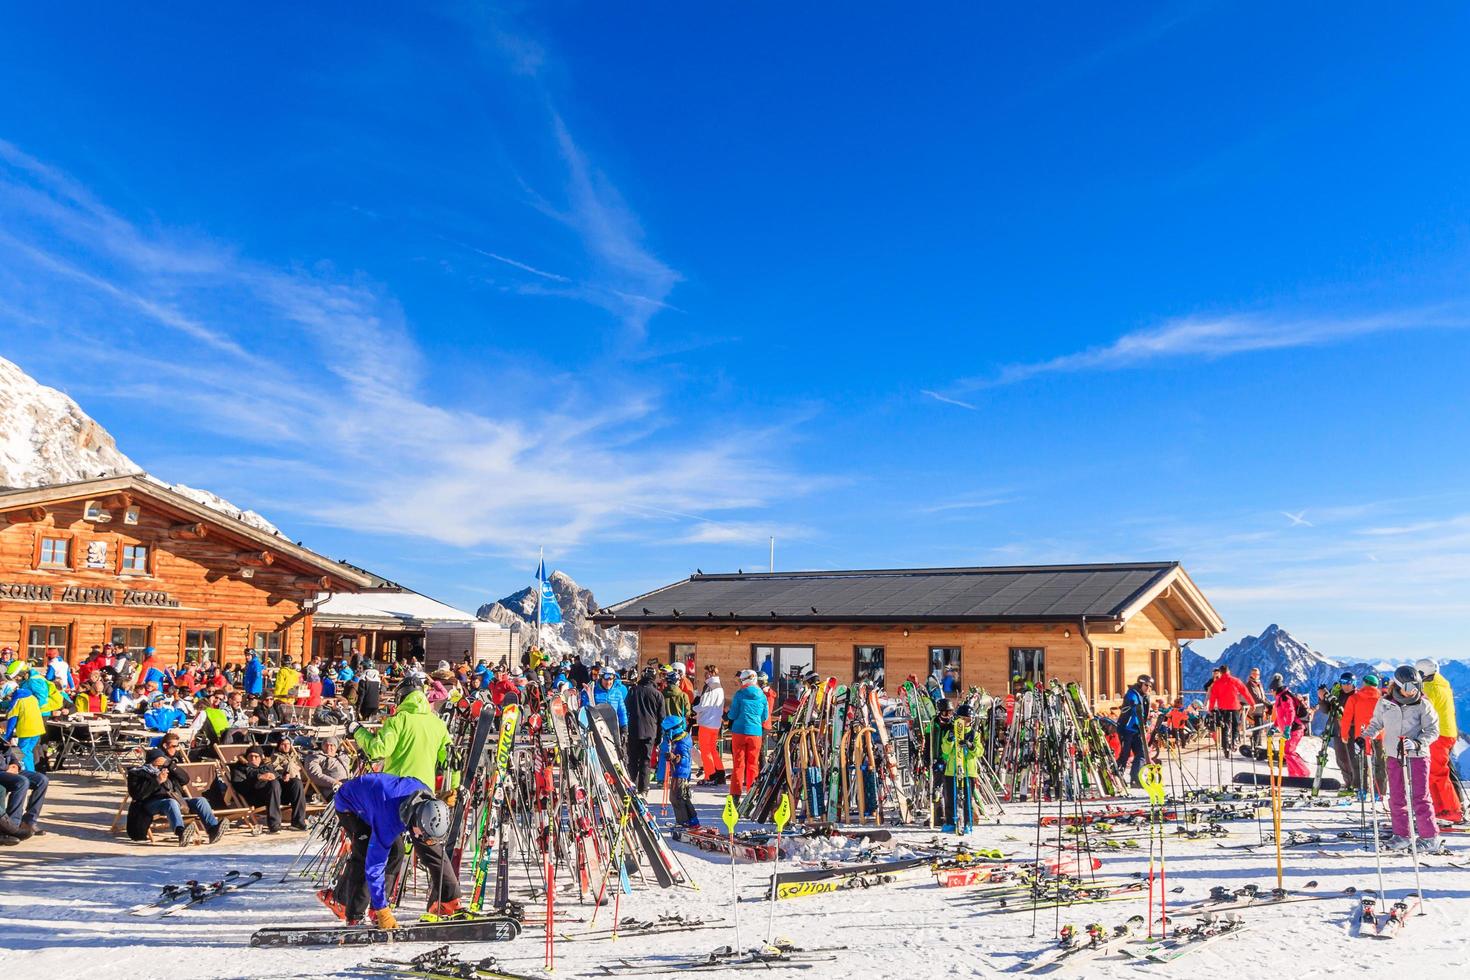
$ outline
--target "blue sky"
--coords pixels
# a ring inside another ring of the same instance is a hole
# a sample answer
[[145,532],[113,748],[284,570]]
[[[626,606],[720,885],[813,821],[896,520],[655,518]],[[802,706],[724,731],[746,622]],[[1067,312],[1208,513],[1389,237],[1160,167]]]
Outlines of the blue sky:
[[296,538],[465,607],[523,586],[543,543],[551,560],[609,602],[703,569],[765,568],[770,534],[782,569],[1181,558],[1239,636],[1277,621],[1329,655],[1463,655],[1470,563],[1467,241],[1466,11],[1448,3],[1389,13],[1366,5],[886,6],[881,5],[545,4],[215,8],[23,5],[0,15],[0,268],[0,353],[77,398],[148,469],[263,511]]

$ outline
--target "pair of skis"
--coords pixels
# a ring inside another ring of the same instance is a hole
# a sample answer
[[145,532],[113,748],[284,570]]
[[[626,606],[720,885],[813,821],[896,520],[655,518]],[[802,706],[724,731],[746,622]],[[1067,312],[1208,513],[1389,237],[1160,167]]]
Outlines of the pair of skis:
[[152,903],[134,906],[128,910],[130,914],[143,917],[165,917],[213,900],[246,887],[262,879],[264,873],[257,871],[244,876],[234,869],[216,881],[207,883],[193,880],[180,884],[165,885],[160,898]]
[[1157,963],[1166,963],[1174,961],[1211,943],[1236,935],[1245,928],[1245,922],[1235,913],[1216,914],[1210,912],[1198,925],[1177,927],[1171,936],[1165,939],[1149,943],[1137,949],[1124,947],[1121,951],[1126,955]]
[[1380,914],[1377,910],[1377,897],[1371,893],[1366,893],[1361,896],[1352,930],[1353,935],[1385,939],[1396,938],[1403,930],[1409,917],[1419,912],[1421,905],[1419,894],[1411,892],[1389,906],[1388,911]]

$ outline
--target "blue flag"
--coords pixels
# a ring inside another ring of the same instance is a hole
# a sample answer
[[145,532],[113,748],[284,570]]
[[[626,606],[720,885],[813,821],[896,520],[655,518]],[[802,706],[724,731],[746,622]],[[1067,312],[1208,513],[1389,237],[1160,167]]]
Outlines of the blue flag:
[[547,577],[544,560],[539,563],[536,575],[539,590],[540,620],[541,624],[558,624],[563,620],[560,606]]

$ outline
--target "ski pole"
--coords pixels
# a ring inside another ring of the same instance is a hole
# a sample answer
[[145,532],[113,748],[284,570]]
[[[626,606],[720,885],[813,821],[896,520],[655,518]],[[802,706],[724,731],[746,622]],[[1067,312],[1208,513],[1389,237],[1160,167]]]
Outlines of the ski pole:
[[[1404,789],[1405,808],[1408,819],[1410,850],[1415,878],[1415,889],[1419,899],[1419,915],[1425,915],[1424,894],[1420,879],[1420,867],[1417,852],[1417,840],[1418,832],[1414,812],[1415,802],[1412,790],[1412,782],[1408,756],[1405,744],[1407,740],[1401,737],[1398,746],[1398,752]],[[1426,783],[1428,774],[1426,770]]]
[[1279,735],[1272,734],[1267,741],[1269,763],[1271,774],[1273,825],[1277,863],[1277,889],[1283,888],[1283,864],[1281,834],[1282,800],[1282,766],[1284,762],[1284,755],[1282,741]]
[[774,926],[774,915],[778,892],[777,879],[777,866],[780,854],[780,843],[783,830],[791,815],[791,801],[789,793],[783,793],[780,804],[774,816],[777,827],[774,852],[772,859],[772,878],[768,924],[767,945],[771,944]]
[[[1378,815],[1376,805],[1372,811],[1372,821],[1375,862],[1377,872],[1378,892],[1380,899],[1386,902],[1387,898],[1383,878],[1383,873],[1380,848]],[[1360,762],[1360,773],[1363,762],[1366,758],[1366,749],[1357,749],[1361,757]]]
[[732,917],[735,934],[735,950],[741,950],[738,919],[739,904],[737,886],[735,843],[735,829],[738,819],[738,813],[733,796],[727,794],[722,816],[728,832],[730,844],[730,853]]

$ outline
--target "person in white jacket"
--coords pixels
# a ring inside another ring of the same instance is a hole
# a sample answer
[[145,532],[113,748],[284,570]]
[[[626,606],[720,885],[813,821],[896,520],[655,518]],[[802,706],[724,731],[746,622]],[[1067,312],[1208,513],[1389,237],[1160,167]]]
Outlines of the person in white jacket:
[[718,741],[725,704],[725,698],[717,668],[711,665],[705,667],[706,677],[703,690],[694,708],[694,712],[698,729],[698,739],[703,775],[699,785],[725,785],[726,777],[718,747]]
[[1388,693],[1379,700],[1371,720],[1357,740],[1365,743],[1382,732],[1388,767],[1389,801],[1393,836],[1388,843],[1389,850],[1408,849],[1411,832],[1418,837],[1418,849],[1427,853],[1443,853],[1444,845],[1439,836],[1428,785],[1430,747],[1439,736],[1438,715],[1421,693],[1422,678],[1415,666],[1403,665],[1395,671]]

